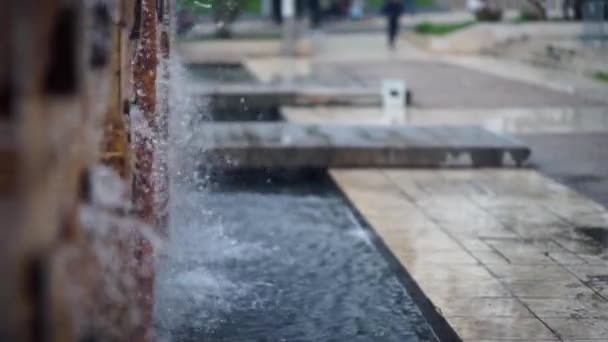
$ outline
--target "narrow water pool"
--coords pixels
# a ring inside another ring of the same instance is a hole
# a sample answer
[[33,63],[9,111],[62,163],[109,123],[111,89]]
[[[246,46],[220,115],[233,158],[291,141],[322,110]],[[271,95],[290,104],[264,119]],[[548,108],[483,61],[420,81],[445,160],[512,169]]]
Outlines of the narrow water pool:
[[434,333],[391,267],[373,243],[368,230],[359,223],[352,210],[325,173],[309,177],[292,177],[285,179],[264,176],[252,181],[223,180],[201,188],[176,185],[173,198],[171,239],[165,256],[159,263],[156,293],[156,331],[160,341],[437,341]]

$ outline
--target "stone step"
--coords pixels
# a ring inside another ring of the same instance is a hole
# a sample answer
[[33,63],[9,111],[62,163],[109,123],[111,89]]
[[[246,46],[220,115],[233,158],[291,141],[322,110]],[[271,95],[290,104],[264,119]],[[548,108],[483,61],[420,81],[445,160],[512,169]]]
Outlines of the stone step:
[[211,159],[211,165],[227,169],[250,168],[358,168],[387,167],[487,167],[520,166],[529,158],[531,151],[527,146],[510,136],[496,134],[476,126],[421,126],[417,127],[401,125],[385,126],[295,124],[291,123],[240,123],[210,123],[201,127],[192,146]]
[[[355,86],[323,86],[294,83],[292,84],[230,84],[209,86],[205,85],[191,87],[191,93],[211,98],[214,108],[230,108],[236,106],[247,106],[251,108],[289,106],[322,106],[340,105],[377,106],[382,105],[381,87]],[[411,104],[411,93],[407,94],[407,103]]]

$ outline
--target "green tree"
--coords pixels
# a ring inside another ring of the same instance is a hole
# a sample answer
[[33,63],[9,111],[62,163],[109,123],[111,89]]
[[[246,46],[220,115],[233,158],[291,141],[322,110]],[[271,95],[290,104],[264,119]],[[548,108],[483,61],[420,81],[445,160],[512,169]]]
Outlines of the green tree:
[[216,35],[221,38],[228,38],[232,36],[231,27],[232,23],[237,19],[241,12],[245,1],[243,0],[215,0],[213,6],[213,19],[216,26]]
[[214,22],[216,26],[216,36],[223,38],[227,38],[231,36],[231,24],[237,19],[241,12],[246,1],[244,0],[178,0],[178,4],[181,9],[188,9],[197,15],[211,13]]

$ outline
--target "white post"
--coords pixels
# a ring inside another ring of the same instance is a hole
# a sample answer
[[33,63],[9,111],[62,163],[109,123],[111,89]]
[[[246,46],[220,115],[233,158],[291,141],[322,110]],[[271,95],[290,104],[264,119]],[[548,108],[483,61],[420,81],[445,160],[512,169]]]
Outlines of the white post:
[[281,9],[283,21],[283,42],[282,49],[284,54],[288,56],[294,56],[296,53],[296,34],[295,11],[295,0],[281,0]]
[[406,107],[407,93],[407,87],[405,82],[401,80],[383,80],[382,85],[382,100],[384,116],[384,121],[389,124],[402,124],[408,122]]

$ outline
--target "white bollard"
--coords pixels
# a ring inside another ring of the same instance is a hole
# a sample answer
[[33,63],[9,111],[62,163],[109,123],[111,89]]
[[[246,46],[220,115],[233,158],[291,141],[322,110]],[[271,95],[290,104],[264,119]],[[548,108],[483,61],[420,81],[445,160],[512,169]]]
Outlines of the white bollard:
[[281,5],[281,9],[283,19],[292,18],[295,16],[295,0],[282,0]]
[[384,117],[384,121],[389,124],[403,124],[408,122],[406,106],[407,89],[405,81],[400,80],[383,80],[382,85],[382,101]]

